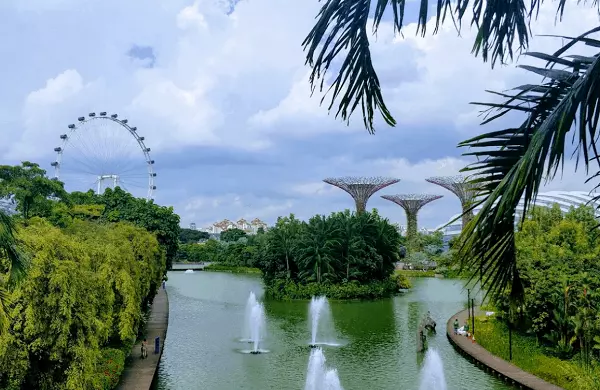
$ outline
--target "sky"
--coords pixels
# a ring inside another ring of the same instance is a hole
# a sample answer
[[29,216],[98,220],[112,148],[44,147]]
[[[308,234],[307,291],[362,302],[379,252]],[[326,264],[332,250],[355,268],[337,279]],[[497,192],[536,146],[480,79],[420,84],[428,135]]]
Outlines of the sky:
[[[154,163],[157,204],[173,206],[185,227],[194,221],[200,229],[222,219],[259,218],[272,224],[278,216],[293,213],[301,219],[354,207],[353,201],[345,192],[322,183],[323,178],[333,176],[392,176],[402,181],[374,195],[367,204],[395,222],[405,224],[404,210],[379,195],[410,193],[440,194],[444,197],[424,207],[419,215],[419,226],[433,228],[460,211],[460,202],[449,192],[425,181],[425,177],[455,174],[470,162],[456,144],[480,132],[497,129],[502,123],[482,128],[478,108],[468,102],[495,100],[485,90],[504,90],[539,79],[516,67],[517,63],[539,65],[526,57],[495,69],[470,53],[475,35],[466,22],[459,36],[452,23],[446,23],[436,35],[415,36],[418,1],[409,3],[402,36],[394,35],[389,16],[385,18],[376,37],[372,37],[372,52],[386,101],[399,123],[395,128],[378,122],[375,136],[367,133],[358,112],[349,125],[329,114],[316,95],[311,99],[302,41],[312,27],[321,4],[315,0],[169,0],[4,0],[0,5],[0,35],[0,86],[0,164],[15,164],[25,160],[34,161],[53,174],[50,163],[58,157],[53,148],[61,146],[59,135],[67,133],[67,126],[90,112],[116,113],[138,129]],[[598,15],[590,6],[576,5],[567,8],[563,21],[555,25],[555,3],[548,1],[531,27],[534,35],[551,34],[574,35],[599,24]],[[124,142],[113,140],[84,149],[97,160],[118,153],[139,159],[136,174],[146,177],[145,156],[133,137]],[[564,176],[548,184],[547,190],[588,190],[583,173],[567,163]],[[532,40],[531,51],[552,52],[558,48],[562,39],[537,36]],[[85,190],[94,184],[64,178],[68,190]],[[62,155],[74,170],[82,168],[67,147]],[[144,188],[132,189],[133,194],[145,196]],[[92,125],[82,131],[97,131]]]

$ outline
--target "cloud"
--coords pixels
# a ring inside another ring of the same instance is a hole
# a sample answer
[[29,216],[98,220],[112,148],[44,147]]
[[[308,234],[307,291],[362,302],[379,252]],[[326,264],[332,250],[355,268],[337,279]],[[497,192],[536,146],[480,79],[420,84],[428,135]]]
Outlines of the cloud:
[[[465,25],[460,38],[450,22],[436,35],[416,36],[414,23],[419,3],[410,3],[403,37],[396,36],[387,16],[371,46],[386,101],[400,123],[393,129],[378,123],[376,136],[366,133],[359,113],[346,125],[320,105],[320,92],[311,97],[302,43],[322,5],[316,1],[297,0],[281,1],[175,0],[164,2],[93,0],[86,2],[72,0],[26,1],[9,0],[0,4],[4,22],[0,28],[11,39],[0,42],[0,52],[11,53],[11,60],[0,63],[0,133],[0,159],[8,164],[27,159],[40,162],[47,170],[66,126],[89,112],[117,113],[138,128],[156,161],[157,203],[174,205],[184,224],[213,222],[224,218],[257,217],[273,222],[278,215],[293,212],[302,218],[354,206],[347,193],[320,182],[324,177],[354,175],[399,177],[401,182],[378,193],[368,202],[396,222],[405,220],[401,208],[380,198],[379,194],[425,192],[446,195],[424,208],[420,216],[421,226],[435,226],[459,210],[458,201],[439,187],[423,181],[428,176],[454,174],[468,162],[455,147],[458,142],[480,131],[478,109],[468,102],[491,99],[484,89],[505,89],[533,80],[530,74],[511,65],[492,68],[470,54],[475,32]],[[532,32],[573,35],[598,24],[598,15],[587,6],[569,6],[561,23],[554,26],[555,4],[546,1]],[[583,189],[584,174],[580,172],[549,184],[553,188]],[[552,51],[561,43],[558,38],[534,37],[531,50]],[[507,118],[499,126],[519,119]]]

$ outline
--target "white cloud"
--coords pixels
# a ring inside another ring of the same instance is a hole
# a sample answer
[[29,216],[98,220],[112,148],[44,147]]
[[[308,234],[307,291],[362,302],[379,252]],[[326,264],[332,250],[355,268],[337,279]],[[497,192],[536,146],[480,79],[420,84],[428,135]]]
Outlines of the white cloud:
[[[346,194],[319,181],[325,176],[384,175],[398,177],[402,181],[381,193],[431,192],[443,194],[443,189],[423,181],[427,176],[455,174],[467,161],[441,142],[454,142],[478,131],[478,108],[469,105],[469,101],[489,99],[484,89],[505,89],[528,81],[528,74],[512,65],[494,69],[470,54],[475,34],[465,26],[460,39],[450,22],[436,36],[415,37],[415,24],[406,26],[403,39],[394,35],[391,24],[384,22],[371,46],[387,102],[399,121],[398,128],[367,137],[358,111],[350,126],[327,114],[326,105],[320,106],[320,95],[311,97],[301,43],[313,25],[321,4],[313,0],[256,0],[239,2],[231,15],[226,15],[223,1],[199,0],[174,0],[167,2],[92,0],[85,2],[71,0],[11,1],[0,5],[6,22],[3,26],[14,38],[0,43],[0,51],[14,53],[10,60],[0,64],[0,118],[2,137],[0,159],[10,161],[26,159],[51,162],[52,150],[69,123],[90,112],[109,111],[129,119],[157,155],[158,184],[161,203],[177,204],[184,221],[209,222],[224,218],[257,217],[272,221],[279,215],[294,212],[303,217],[353,206]],[[555,3],[546,2],[537,23],[531,24],[534,34],[551,33],[573,35],[598,24],[598,15],[588,6],[570,6],[562,23],[554,27]],[[272,159],[285,166],[268,177],[272,183],[266,189],[263,167],[231,167],[213,172],[213,167],[197,162],[206,145]],[[432,227],[459,209],[449,193],[422,212],[423,225]],[[384,209],[394,220],[404,220],[400,208],[378,198],[378,193],[368,205]],[[153,48],[154,61],[138,61],[126,55],[133,45]],[[569,175],[551,184],[555,188],[582,189],[583,176]],[[177,161],[172,188],[160,188],[169,178],[160,177],[161,165],[167,165],[169,157]],[[552,51],[560,44],[560,40],[535,36],[531,50]],[[240,182],[236,188],[219,189],[220,185]],[[206,196],[207,189],[223,196]]]
[[51,106],[62,103],[67,99],[79,93],[84,88],[82,76],[75,69],[69,69],[58,75],[54,78],[48,79],[45,86],[38,90],[32,92],[26,97],[25,102],[26,108],[39,108],[42,106]]

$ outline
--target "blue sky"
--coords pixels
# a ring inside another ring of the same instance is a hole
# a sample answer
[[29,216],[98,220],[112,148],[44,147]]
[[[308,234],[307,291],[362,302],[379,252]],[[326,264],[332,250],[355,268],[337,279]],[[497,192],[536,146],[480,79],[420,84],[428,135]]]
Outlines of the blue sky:
[[[395,129],[379,124],[376,135],[367,134],[358,115],[348,126],[319,107],[319,96],[311,98],[301,42],[310,29],[321,4],[315,0],[240,0],[234,7],[222,0],[125,1],[107,0],[5,0],[0,6],[0,32],[5,38],[0,43],[0,103],[0,163],[34,160],[48,170],[66,126],[89,112],[107,111],[128,118],[151,149],[157,174],[156,203],[175,206],[184,226],[195,221],[200,228],[221,219],[260,218],[272,224],[277,216],[294,212],[299,218],[354,207],[349,195],[321,183],[323,177],[352,175],[393,176],[402,180],[373,197],[369,203],[395,222],[405,224],[403,210],[378,195],[421,192],[445,195],[422,210],[418,223],[424,227],[435,227],[459,211],[459,202],[450,193],[424,181],[425,177],[454,174],[468,162],[454,145],[480,131],[478,108],[467,103],[489,99],[484,89],[504,90],[532,79],[512,64],[494,69],[470,54],[474,33],[465,27],[460,39],[450,23],[437,36],[415,37],[416,2],[410,3],[403,37],[394,37],[390,23],[384,22],[372,47],[387,102],[399,123]],[[570,8],[561,24],[554,26],[554,8],[546,6],[532,27],[534,34],[573,34],[598,23],[598,15],[583,6]],[[553,189],[586,190],[582,174],[569,175],[548,185]],[[551,38],[535,38],[531,49],[551,52],[560,42]],[[66,181],[68,189],[85,189],[86,183]],[[134,144],[130,152],[142,158]]]

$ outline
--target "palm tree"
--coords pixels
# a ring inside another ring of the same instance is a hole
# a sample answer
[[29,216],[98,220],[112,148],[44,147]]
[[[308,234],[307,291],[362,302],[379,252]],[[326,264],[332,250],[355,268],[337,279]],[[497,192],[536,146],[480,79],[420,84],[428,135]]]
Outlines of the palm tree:
[[[504,103],[478,103],[487,106],[489,115],[483,123],[488,124],[510,112],[521,112],[527,117],[516,127],[488,132],[460,144],[474,150],[464,154],[477,157],[478,162],[467,168],[472,183],[482,187],[472,208],[482,206],[481,210],[463,230],[458,256],[464,266],[474,270],[473,278],[480,277],[489,294],[498,297],[508,290],[513,301],[522,300],[524,290],[516,263],[514,236],[515,209],[522,198],[527,210],[535,199],[543,179],[550,180],[562,169],[566,155],[566,137],[571,131],[577,146],[577,161],[588,170],[592,164],[598,164],[588,180],[600,179],[600,158],[596,144],[598,120],[600,116],[600,55],[565,55],[566,51],[582,44],[596,48],[600,48],[600,41],[590,37],[600,31],[600,26],[575,37],[563,37],[567,43],[554,54],[524,53],[533,58],[545,62],[545,66],[521,66],[526,70],[545,78],[538,84],[519,86],[511,93],[494,93],[506,99]],[[337,57],[343,57],[331,87],[330,109],[338,102],[336,115],[348,120],[357,107],[361,106],[365,126],[370,133],[374,132],[373,119],[378,109],[386,123],[393,126],[396,122],[383,100],[380,84],[371,59],[367,26],[371,9],[374,4],[373,29],[375,33],[384,14],[391,9],[396,31],[402,30],[406,2],[394,0],[327,0],[320,11],[316,24],[303,43],[307,54],[307,62],[312,66],[311,83],[314,90],[319,84],[322,88],[326,73]],[[536,17],[543,0],[532,0],[528,8],[523,0],[490,1],[478,0],[438,0],[435,31],[449,16],[459,27],[470,4],[473,10],[471,24],[479,30],[472,51],[492,64],[513,58],[515,50],[526,51],[530,37],[529,22]],[[425,35],[429,0],[421,0],[417,31]],[[569,3],[565,0],[558,0],[557,13],[560,18]],[[590,0],[590,4],[600,9],[600,1]]]
[[306,233],[304,239],[300,242],[299,249],[299,261],[303,264],[303,268],[307,270],[302,277],[306,277],[307,275],[314,276],[316,282],[321,283],[334,277],[334,263],[336,259],[334,255],[340,244],[336,238],[339,232],[337,227],[328,221],[326,217],[318,215],[311,218],[306,227]]
[[7,260],[7,265],[9,269],[8,280],[3,280],[0,276],[0,334],[5,328],[9,317],[8,308],[10,301],[10,288],[20,281],[24,275],[27,265],[24,257],[19,251],[17,247],[17,241],[15,235],[15,227],[11,218],[0,209],[0,266],[3,260]]

